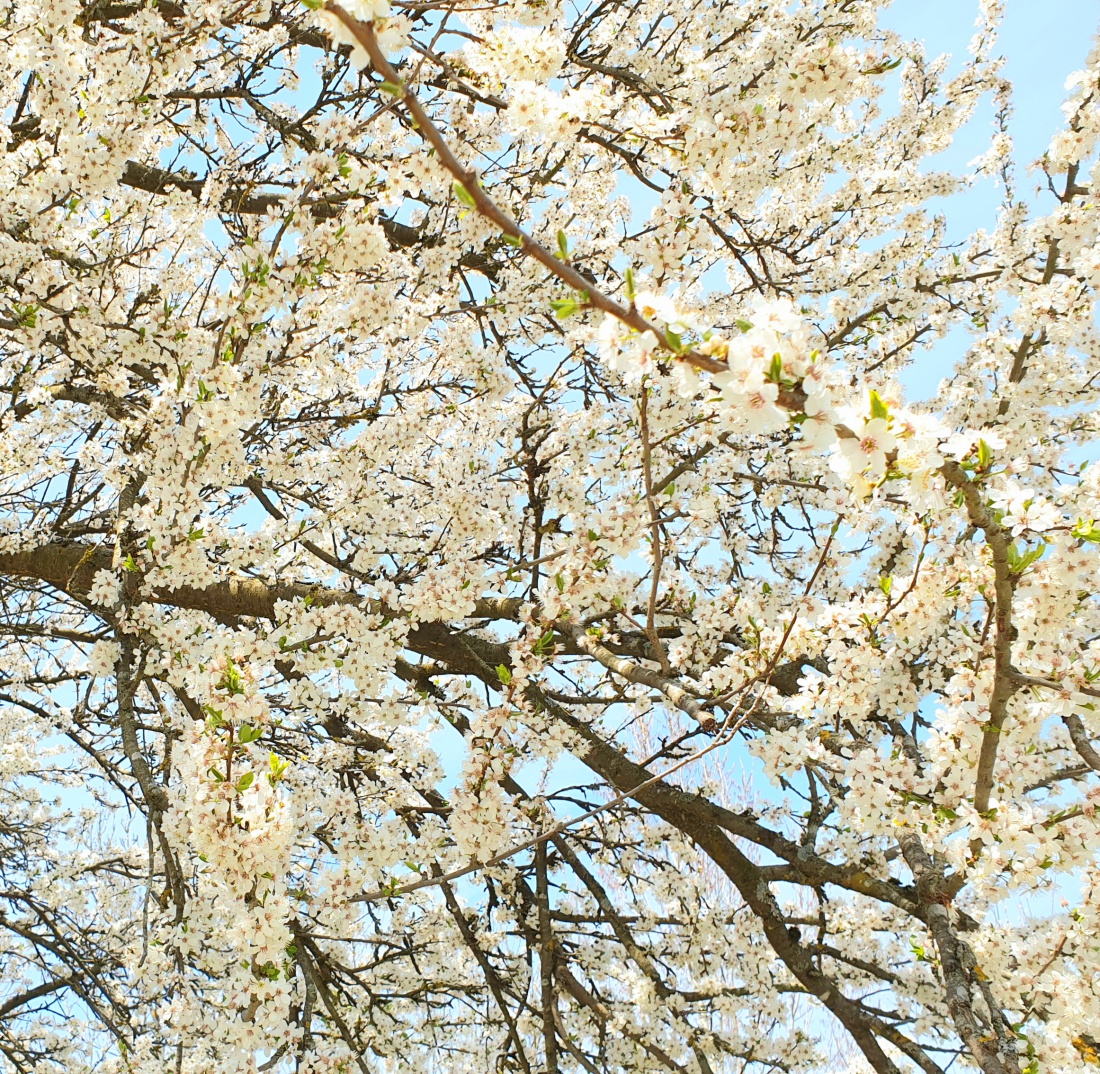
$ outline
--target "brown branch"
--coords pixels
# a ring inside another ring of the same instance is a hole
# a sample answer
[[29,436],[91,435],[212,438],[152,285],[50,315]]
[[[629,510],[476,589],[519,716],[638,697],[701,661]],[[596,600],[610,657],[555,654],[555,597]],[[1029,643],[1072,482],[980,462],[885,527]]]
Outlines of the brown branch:
[[[1075,748],[1088,767],[1100,773],[1100,753],[1093,747],[1083,722],[1078,715],[1071,713],[1062,717]],[[1017,684],[1054,690],[1064,693],[1070,691],[1100,698],[1100,690],[1088,687],[1071,685],[1044,678],[1021,673],[1013,669],[1012,676]]]
[[545,1062],[546,1074],[558,1074],[557,1034],[554,1016],[556,1012],[555,979],[555,945],[551,924],[548,867],[546,845],[543,841],[535,850],[536,880],[536,896],[538,911],[539,953],[541,988],[541,1008],[545,1049]]
[[1100,698],[1100,690],[1093,687],[1069,684],[1042,677],[1029,675],[1014,670],[1013,677],[1019,684],[1055,690],[1063,693],[1069,691]]
[[1012,619],[1012,604],[1016,578],[1009,565],[1008,551],[1012,541],[986,508],[980,485],[970,480],[959,463],[948,460],[941,469],[947,481],[961,492],[971,523],[983,532],[993,560],[995,603],[994,680],[989,703],[989,719],[984,728],[975,782],[974,807],[979,814],[987,812],[994,783],[994,776],[1000,736],[1008,713],[1008,703],[1019,687],[1018,674],[1012,664],[1012,645],[1016,632]]
[[620,914],[616,911],[603,886],[583,863],[564,837],[554,837],[554,843],[563,858],[591,894],[604,918],[627,953],[651,981],[658,996],[663,999],[671,995],[671,991],[647,953],[640,947]]
[[[531,1074],[531,1069],[526,1057],[522,1040],[514,1019],[506,1003],[502,986],[497,974],[478,941],[454,895],[450,885],[445,882],[441,882],[442,891],[449,911],[459,929],[464,941],[477,962],[506,1024],[508,1036],[512,1043],[518,1061],[525,1074]],[[434,867],[438,873],[438,866]]]
[[[351,592],[331,589],[324,586],[289,582],[269,583],[254,579],[229,579],[203,587],[150,585],[138,574],[135,598],[184,609],[203,611],[215,616],[275,619],[275,607],[281,601],[308,601],[317,606],[354,605],[367,611],[396,617],[401,613]],[[44,582],[80,600],[85,600],[97,571],[112,569],[111,549],[78,542],[54,541],[22,552],[0,553],[0,575],[30,577]],[[515,618],[523,602],[520,598],[489,598],[476,601],[473,618]]]
[[[226,190],[218,204],[220,211],[245,215],[264,215],[271,209],[303,209],[319,220],[337,217],[346,207],[346,198],[312,199],[293,204],[285,195],[274,193],[254,193],[252,186],[233,186]],[[120,181],[123,185],[160,196],[172,189],[179,189],[199,199],[209,177],[196,177],[128,160]],[[391,243],[398,247],[410,247],[430,239],[419,229],[379,216],[378,223]]]
[[301,928],[295,920],[291,919],[290,923],[291,929],[297,941],[298,950],[296,959],[305,976],[312,984],[327,1010],[362,1074],[372,1074],[364,1061],[361,1049],[356,1046],[354,1037],[340,1012],[339,1006],[321,975],[320,968],[321,953],[317,946]]
[[45,996],[69,987],[72,983],[72,978],[66,977],[51,980],[38,985],[26,991],[13,996],[0,1005],[0,1018],[4,1018],[19,1007]]
[[645,632],[665,678],[671,676],[671,668],[666,651],[658,635],[656,625],[656,614],[663,560],[663,537],[660,516],[661,512],[654,499],[655,492],[667,487],[663,485],[656,489],[653,483],[652,464],[652,446],[650,441],[648,417],[648,404],[649,388],[643,380],[640,391],[639,407],[640,417],[640,432],[642,447],[642,466],[647,508],[650,519],[650,535],[652,555],[652,567],[645,628]]
[[952,893],[942,869],[938,868],[915,832],[909,831],[900,836],[898,842],[917,883],[918,895],[926,911],[926,921],[936,943],[942,969],[944,992],[950,1014],[961,1039],[984,1074],[1019,1074],[1019,1065],[1013,1052],[1006,1050],[995,1026],[983,1025],[975,1011],[972,996],[972,980],[979,976],[972,954],[966,944],[957,938],[951,923],[948,907]]
[[[613,1024],[614,1017],[613,1012],[587,989],[580,982],[564,964],[562,960],[558,960],[555,969],[555,975],[565,989],[573,998],[593,1012],[599,1024],[606,1026]],[[669,1070],[686,1071],[685,1067],[678,1063],[662,1049],[648,1041],[642,1033],[631,1030],[624,1026],[619,1029],[623,1036],[637,1044]]]
[[1091,769],[1100,773],[1100,754],[1092,745],[1081,718],[1076,714],[1062,716],[1075,748],[1081,757]]
[[578,649],[590,656],[609,670],[636,684],[647,686],[661,693],[676,707],[697,721],[704,730],[714,731],[717,725],[715,720],[687,690],[657,672],[615,654],[592,635],[587,633],[584,628],[577,626],[572,629],[572,638]]

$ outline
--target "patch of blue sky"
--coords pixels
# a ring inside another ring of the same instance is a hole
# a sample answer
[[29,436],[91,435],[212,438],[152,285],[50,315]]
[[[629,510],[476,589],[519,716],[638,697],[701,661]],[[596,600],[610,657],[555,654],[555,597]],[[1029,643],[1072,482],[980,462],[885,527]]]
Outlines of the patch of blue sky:
[[[1005,58],[1004,74],[1014,84],[1013,109],[1008,125],[1013,144],[1018,196],[1026,198],[1034,210],[1049,211],[1051,196],[1039,194],[1029,176],[1029,167],[1043,155],[1053,134],[1063,125],[1062,105],[1067,77],[1082,67],[1098,26],[1098,8],[1081,0],[1015,0],[1006,4],[998,50]],[[924,41],[928,54],[950,54],[949,77],[971,60],[968,50],[977,6],[952,0],[903,0],[887,10],[882,23],[906,37]],[[934,201],[947,220],[949,241],[962,241],[977,229],[994,229],[1004,193],[993,179],[981,179],[962,191]],[[970,341],[966,326],[957,326],[933,347],[922,351],[900,378],[910,400],[934,398],[942,379],[950,376],[964,357]],[[962,171],[988,148],[994,122],[993,102],[987,97],[948,148],[927,163],[938,170]]]

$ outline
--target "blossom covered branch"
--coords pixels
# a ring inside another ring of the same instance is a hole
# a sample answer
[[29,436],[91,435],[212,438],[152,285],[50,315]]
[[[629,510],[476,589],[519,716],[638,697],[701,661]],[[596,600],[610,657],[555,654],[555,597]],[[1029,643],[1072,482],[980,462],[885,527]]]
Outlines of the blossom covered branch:
[[[1032,198],[1017,187],[997,3],[982,3],[967,60],[952,67],[886,27],[880,0],[688,3],[392,3],[376,0],[40,4],[15,0],[0,23],[0,610],[0,1070],[41,1074],[334,1074],[339,1071],[878,1072],[972,1069],[997,1074],[1076,1070],[1099,1055],[1100,656],[1098,414],[1100,51],[1073,77]],[[988,191],[986,226],[959,241],[955,193]],[[953,140],[972,148],[959,175],[941,170]],[[970,120],[990,103],[996,122],[988,145]]]

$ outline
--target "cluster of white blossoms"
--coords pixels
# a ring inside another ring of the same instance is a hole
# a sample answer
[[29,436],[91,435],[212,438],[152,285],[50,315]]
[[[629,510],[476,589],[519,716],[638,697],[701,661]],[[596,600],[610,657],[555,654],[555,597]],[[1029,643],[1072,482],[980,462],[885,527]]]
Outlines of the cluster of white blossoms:
[[798,427],[800,448],[815,454],[831,453],[832,468],[858,499],[865,499],[888,477],[909,479],[915,504],[937,502],[944,483],[935,478],[946,457],[964,460],[977,451],[980,438],[986,450],[1005,445],[997,433],[956,433],[935,416],[903,407],[895,385],[875,390],[857,404],[841,401],[853,395],[842,373],[813,346],[807,318],[790,299],[756,299],[729,335],[706,326],[702,315],[681,311],[673,298],[651,292],[639,292],[632,306],[653,327],[641,333],[614,316],[605,315],[599,331],[600,354],[607,365],[631,381],[668,374],[676,392],[693,399],[703,391],[703,377],[681,355],[690,351],[721,361],[727,367],[709,378],[719,395],[722,418],[731,432],[762,436]]
[[859,59],[854,50],[843,48],[830,40],[813,46],[800,52],[786,70],[787,84],[781,91],[788,102],[797,105],[813,102],[833,102],[846,100],[854,85],[858,74]]
[[[342,0],[339,6],[343,12],[361,24],[372,26],[380,48],[389,53],[400,51],[407,44],[409,21],[402,16],[393,16],[390,0]],[[347,45],[351,47],[350,59],[355,69],[362,70],[370,66],[370,57],[357,36],[343,18],[322,7],[321,0],[311,0],[306,6],[313,9],[315,22],[332,40],[335,46]]]
[[519,815],[516,806],[501,784],[516,762],[518,753],[509,736],[509,724],[512,713],[507,707],[500,707],[484,713],[470,728],[470,754],[463,763],[460,779],[451,797],[452,815],[461,834],[456,841],[457,849],[470,859],[484,862],[503,849],[521,828],[516,822]]
[[[293,849],[300,835],[297,809],[283,787],[290,764],[268,748],[263,738],[270,729],[268,709],[246,668],[223,656],[209,670],[205,722],[185,722],[179,735],[175,764],[189,776],[175,787],[163,822],[166,835],[195,862],[194,892],[185,916],[159,928],[154,964],[170,976],[180,957],[200,962],[220,985],[210,995],[185,989],[171,1001],[150,997],[170,1020],[188,1033],[206,1034],[224,1050],[226,1070],[254,1071],[257,1049],[286,1046],[302,1036],[291,1022],[291,1004],[301,1001],[301,991],[287,973],[288,953],[294,942],[286,880]],[[152,985],[151,966],[142,976]]]
[[548,139],[563,139],[573,136],[593,111],[594,91],[583,88],[560,93],[537,81],[529,80],[510,83],[509,88],[509,104],[504,116],[504,121],[510,131],[518,138],[538,143]]
[[546,83],[558,75],[566,59],[567,47],[561,36],[542,27],[504,25],[487,33],[478,40],[466,44],[462,53],[463,62],[472,70],[497,83],[503,70],[508,71],[508,87],[511,94],[517,82]]

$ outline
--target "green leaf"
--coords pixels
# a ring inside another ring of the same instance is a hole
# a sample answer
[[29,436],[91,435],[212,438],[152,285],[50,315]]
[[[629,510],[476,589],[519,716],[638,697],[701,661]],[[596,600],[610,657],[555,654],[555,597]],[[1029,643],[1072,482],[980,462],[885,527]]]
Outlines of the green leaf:
[[232,696],[242,695],[245,691],[239,669],[232,660],[228,658],[225,672],[217,684],[218,688],[223,689]]
[[269,771],[267,776],[269,783],[273,786],[282,778],[286,771],[290,766],[290,762],[282,759],[273,752],[269,752]]
[[502,236],[503,241],[509,245],[518,248],[522,248],[523,244],[523,237],[516,235],[512,235],[507,233],[503,233]]
[[324,0],[302,0],[303,5],[309,9],[314,11],[318,10],[323,6]]
[[555,583],[559,593],[563,593],[566,587],[564,578],[562,574],[559,573],[555,575]]
[[188,541],[195,541],[201,539],[204,535],[204,529],[200,527],[192,527],[189,531],[187,537]]
[[498,677],[501,683],[506,686],[511,684],[512,680],[512,676],[509,668],[503,664],[497,666],[497,671]]
[[463,204],[470,208],[476,208],[476,201],[464,185],[456,180],[452,185],[453,192],[458,200]]
[[403,97],[405,94],[405,87],[400,83],[396,83],[388,81],[384,81],[378,85],[382,91],[396,97]]
[[248,724],[245,724],[240,727],[238,734],[238,741],[245,744],[255,741],[261,738],[264,732],[262,728],[258,728]]
[[14,302],[13,306],[16,316],[18,324],[22,327],[33,329],[37,326],[37,313],[38,307],[33,303],[22,305]]
[[125,570],[132,573],[138,571],[138,567],[131,554],[127,554],[123,562],[123,566]]
[[255,776],[253,772],[250,771],[241,776],[236,783],[236,789],[238,792],[242,792],[248,789],[254,781]]
[[1074,538],[1095,543],[1100,543],[1100,527],[1092,520],[1080,519],[1074,527],[1072,533]]
[[669,347],[677,354],[682,354],[686,349],[681,335],[673,331],[669,328],[665,329],[665,337]]
[[1015,544],[1009,545],[1007,551],[1007,558],[1010,571],[1015,574],[1021,574],[1044,555],[1048,547],[1041,541],[1036,548],[1021,552]]
[[879,587],[885,595],[889,596],[892,586],[892,576],[882,576],[879,580]]
[[772,357],[766,380],[779,385],[782,381],[783,362],[781,353],[775,352]]
[[628,301],[633,304],[636,294],[635,277],[632,269],[628,267],[625,271],[624,277],[625,281],[625,291]]
[[753,326],[751,322],[743,319],[736,319],[735,323],[737,327],[742,333],[746,333],[752,330]]
[[568,239],[564,230],[558,229],[557,234],[558,251],[561,259],[567,262],[569,261],[569,254]]
[[566,299],[562,300],[552,300],[550,304],[556,316],[560,319],[564,319],[576,313],[580,307],[578,302],[574,299]]
[[885,420],[889,420],[889,410],[887,404],[875,390],[871,389],[869,393],[871,418],[874,419],[880,418]]
[[987,442],[983,439],[979,439],[978,444],[978,464],[981,469],[988,470],[993,460],[993,454]]

